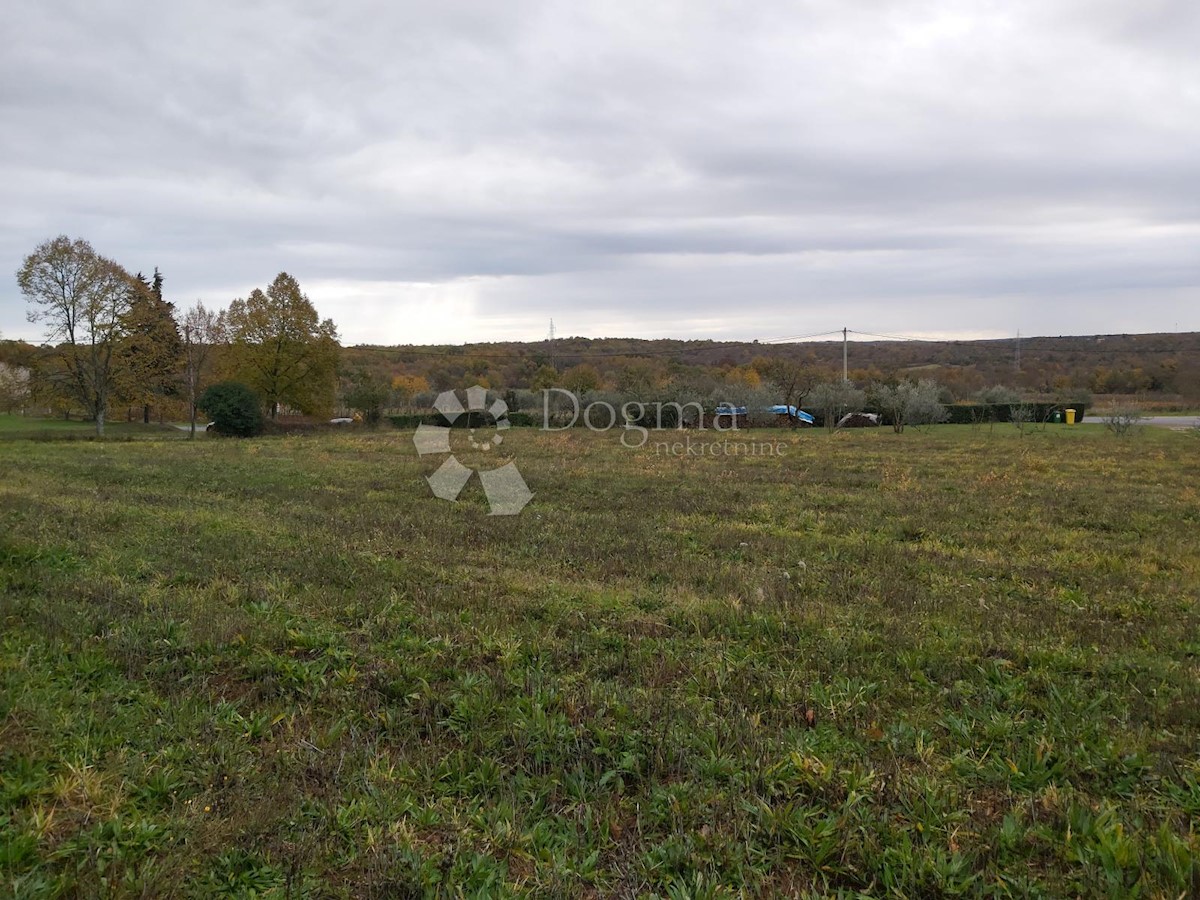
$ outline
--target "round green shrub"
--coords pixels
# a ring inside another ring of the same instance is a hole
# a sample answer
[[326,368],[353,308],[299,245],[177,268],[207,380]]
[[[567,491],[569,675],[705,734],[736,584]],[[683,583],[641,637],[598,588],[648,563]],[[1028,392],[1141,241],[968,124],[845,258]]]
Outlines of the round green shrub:
[[263,429],[263,415],[259,398],[250,388],[239,382],[227,381],[212,385],[204,393],[197,404],[213,422],[213,429],[220,434],[233,436],[248,437],[260,434]]

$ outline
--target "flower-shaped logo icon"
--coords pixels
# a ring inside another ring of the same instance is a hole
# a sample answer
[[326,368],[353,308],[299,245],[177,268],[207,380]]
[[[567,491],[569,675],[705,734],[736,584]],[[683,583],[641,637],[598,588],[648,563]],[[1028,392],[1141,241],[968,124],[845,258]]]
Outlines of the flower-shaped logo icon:
[[[473,449],[486,452],[502,444],[505,430],[512,425],[507,418],[508,406],[499,398],[487,406],[487,389],[477,385],[466,390],[467,402],[465,408],[454,391],[442,392],[435,401],[434,408],[451,424],[465,413],[484,412],[494,421],[495,433],[486,438],[477,434],[472,421],[468,419],[468,442]],[[436,498],[455,501],[475,471],[459,462],[450,450],[451,427],[420,424],[412,440],[420,456],[444,453],[451,454],[427,480]],[[520,512],[533,496],[515,464],[511,462],[494,469],[478,471],[492,515],[514,515]]]

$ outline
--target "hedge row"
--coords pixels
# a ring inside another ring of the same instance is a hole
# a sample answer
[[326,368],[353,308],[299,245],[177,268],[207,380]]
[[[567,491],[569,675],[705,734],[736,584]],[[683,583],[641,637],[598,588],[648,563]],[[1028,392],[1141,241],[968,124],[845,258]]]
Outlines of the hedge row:
[[1030,411],[1031,420],[1038,423],[1050,421],[1055,412],[1062,412],[1069,408],[1076,410],[1076,422],[1080,421],[1085,413],[1087,404],[1083,402],[1054,403],[1046,402],[1024,404],[1016,403],[994,404],[955,404],[947,406],[948,417],[946,421],[951,424],[967,424],[995,422],[1009,422],[1013,420],[1013,411],[1024,407]]

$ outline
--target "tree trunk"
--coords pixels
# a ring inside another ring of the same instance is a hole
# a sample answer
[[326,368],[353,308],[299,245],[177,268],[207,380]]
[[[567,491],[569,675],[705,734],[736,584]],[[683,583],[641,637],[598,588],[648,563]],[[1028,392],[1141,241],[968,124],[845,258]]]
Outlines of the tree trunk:
[[96,420],[96,428],[98,436],[104,436],[105,420],[105,416],[106,410],[102,404],[97,411]]
[[143,404],[143,424],[150,425],[151,419],[150,412],[151,408],[149,404]]

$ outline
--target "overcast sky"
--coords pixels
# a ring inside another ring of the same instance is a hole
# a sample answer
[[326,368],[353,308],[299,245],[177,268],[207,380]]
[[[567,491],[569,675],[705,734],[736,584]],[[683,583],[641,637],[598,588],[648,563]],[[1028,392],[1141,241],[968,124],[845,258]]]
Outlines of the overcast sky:
[[164,271],[168,300],[221,306],[288,270],[349,343],[420,343],[544,338],[552,316],[559,335],[767,338],[840,329],[922,335],[990,336],[1200,329],[1200,4],[1193,0],[828,0],[824,2],[350,2],[50,2],[8,4],[0,30],[0,335],[36,338],[13,274],[37,243],[61,233],[83,238],[133,271]]

